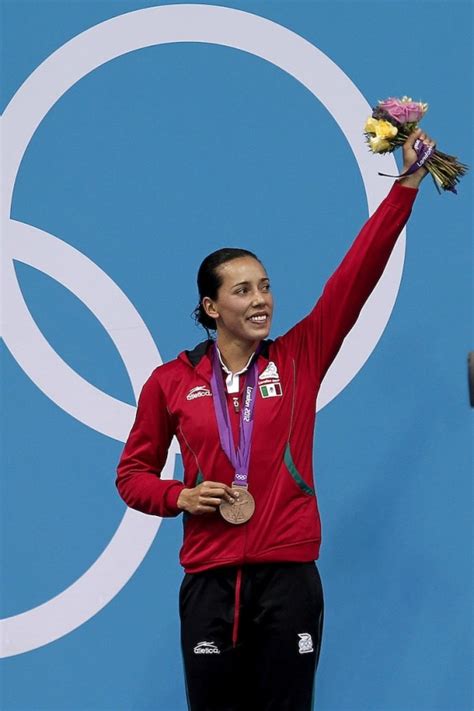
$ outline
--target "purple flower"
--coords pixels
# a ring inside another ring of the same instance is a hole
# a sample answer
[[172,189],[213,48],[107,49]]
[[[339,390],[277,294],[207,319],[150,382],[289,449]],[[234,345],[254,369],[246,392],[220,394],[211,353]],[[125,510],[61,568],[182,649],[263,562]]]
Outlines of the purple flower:
[[383,101],[379,102],[379,107],[394,119],[401,124],[414,122],[415,124],[422,118],[428,107],[427,105],[420,102],[413,102],[410,98],[406,97],[399,99],[394,97],[390,97]]

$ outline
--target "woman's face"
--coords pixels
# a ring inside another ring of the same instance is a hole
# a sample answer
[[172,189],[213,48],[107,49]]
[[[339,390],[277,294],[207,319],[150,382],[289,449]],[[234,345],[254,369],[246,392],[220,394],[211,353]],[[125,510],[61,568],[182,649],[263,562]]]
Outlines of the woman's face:
[[258,341],[268,336],[270,329],[273,310],[273,299],[270,289],[270,282],[265,270],[261,263],[248,255],[225,262],[217,268],[222,281],[215,300],[204,299],[203,304],[208,314],[216,320],[218,338],[223,338],[251,342]]

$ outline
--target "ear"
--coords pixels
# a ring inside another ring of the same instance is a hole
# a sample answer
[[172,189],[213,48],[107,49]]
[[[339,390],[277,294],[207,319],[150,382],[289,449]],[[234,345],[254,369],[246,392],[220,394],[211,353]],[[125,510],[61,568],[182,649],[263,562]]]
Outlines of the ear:
[[204,297],[202,301],[202,306],[207,316],[213,319],[217,319],[219,316],[219,314],[216,307],[215,302],[208,297]]

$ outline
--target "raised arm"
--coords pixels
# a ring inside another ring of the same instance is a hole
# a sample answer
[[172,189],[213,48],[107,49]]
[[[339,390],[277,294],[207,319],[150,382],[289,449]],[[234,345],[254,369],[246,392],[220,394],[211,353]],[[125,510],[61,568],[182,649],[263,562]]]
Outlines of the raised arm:
[[[363,227],[339,266],[327,282],[320,298],[311,313],[284,336],[293,351],[305,365],[307,370],[320,382],[337,354],[344,339],[355,323],[362,308],[382,275],[397,239],[408,219],[421,182],[428,172],[422,167],[410,176],[397,180],[386,197]],[[403,147],[404,171],[418,158],[412,146],[418,137],[433,146],[433,142],[419,128],[407,140]]]

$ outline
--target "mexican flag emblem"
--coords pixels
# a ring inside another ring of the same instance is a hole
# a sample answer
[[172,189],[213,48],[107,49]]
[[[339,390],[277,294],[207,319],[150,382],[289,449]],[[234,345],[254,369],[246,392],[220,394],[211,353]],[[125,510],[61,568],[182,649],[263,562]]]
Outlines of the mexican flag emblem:
[[267,398],[272,397],[281,396],[282,394],[281,384],[278,382],[276,383],[271,383],[263,385],[260,385],[260,391],[263,398]]

